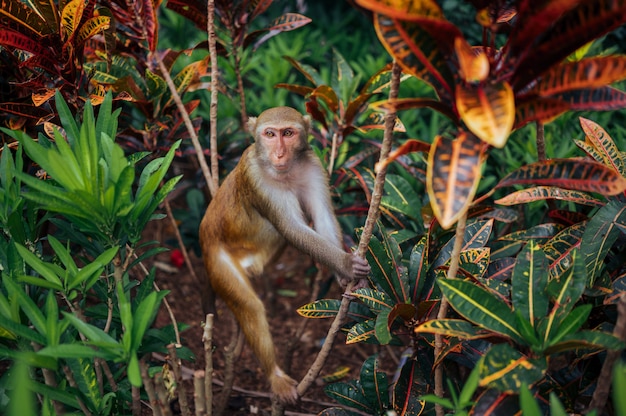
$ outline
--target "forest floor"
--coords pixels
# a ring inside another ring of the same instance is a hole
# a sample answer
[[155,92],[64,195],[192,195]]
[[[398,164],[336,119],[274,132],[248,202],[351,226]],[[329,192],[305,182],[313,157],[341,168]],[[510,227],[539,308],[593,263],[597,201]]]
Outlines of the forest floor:
[[[296,342],[290,368],[282,367],[298,382],[303,378],[314,361],[332,323],[332,319],[306,319],[297,314],[296,309],[310,302],[311,282],[314,278],[313,264],[310,258],[289,246],[276,263],[267,269],[263,279],[269,279],[269,286],[259,279],[254,282],[267,308],[274,312],[268,317],[280,364],[284,366],[289,342]],[[184,265],[175,271],[157,267],[156,281],[160,288],[170,291],[167,298],[177,322],[190,325],[181,335],[183,345],[191,349],[195,356],[195,362],[183,362],[184,366],[192,370],[205,369],[204,349],[201,324],[204,320],[200,286]],[[336,338],[332,350],[321,372],[320,376],[297,404],[286,408],[286,415],[314,415],[327,408],[336,405],[324,392],[324,385],[321,376],[335,372],[338,368],[347,366],[350,370],[343,380],[357,379],[361,365],[366,358],[378,351],[379,347],[365,344],[345,345],[345,334],[340,333]],[[225,415],[271,415],[271,403],[268,383],[257,360],[248,346],[244,345],[241,356],[236,359],[234,386]],[[213,334],[215,349],[213,356],[214,378],[218,381],[224,380],[224,350],[231,341],[235,326],[233,316],[222,301],[218,299]],[[163,218],[152,230],[152,239],[163,242],[174,239],[171,228],[163,225],[169,221]],[[162,306],[156,321],[156,327],[168,325],[172,320]],[[341,299],[342,291],[334,281],[324,298]],[[202,260],[192,255],[192,262],[199,279],[205,278]],[[157,262],[170,263],[170,254],[164,253],[157,257]],[[268,304],[267,295],[268,289],[274,292],[274,303]],[[298,340],[294,338],[301,325],[307,325]],[[214,384],[214,397],[219,396],[221,387]],[[192,391],[190,381],[188,391]]]

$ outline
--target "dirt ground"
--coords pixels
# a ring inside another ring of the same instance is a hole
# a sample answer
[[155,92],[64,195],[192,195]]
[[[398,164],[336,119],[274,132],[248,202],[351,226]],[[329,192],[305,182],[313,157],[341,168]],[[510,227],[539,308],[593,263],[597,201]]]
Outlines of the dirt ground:
[[[269,319],[279,359],[284,363],[287,345],[294,337],[299,326],[306,322],[306,328],[296,345],[289,374],[298,381],[302,379],[315,359],[332,323],[331,319],[305,319],[296,313],[297,308],[308,303],[311,289],[306,283],[315,277],[311,274],[312,261],[294,248],[287,248],[277,263],[270,267],[265,276],[269,281],[275,297],[274,312]],[[192,275],[184,266],[174,272],[159,268],[156,280],[161,289],[171,290],[167,298],[177,321],[190,325],[190,329],[182,333],[182,343],[193,351],[196,357],[196,362],[184,362],[185,366],[194,370],[203,369],[205,365],[201,323],[204,318],[202,312],[200,290]],[[269,393],[269,384],[247,344],[236,363],[234,389],[230,396],[229,407],[225,413],[230,415],[271,414],[271,404]],[[345,379],[357,379],[361,365],[366,358],[377,351],[377,345],[345,345],[345,334],[338,334],[330,356],[323,368],[321,375],[332,373],[340,367],[347,366],[351,370]],[[213,355],[214,377],[220,382],[224,376],[224,349],[231,340],[234,327],[232,314],[218,298],[213,338],[216,349]],[[298,415],[315,414],[336,404],[323,391],[324,383],[320,377],[297,405],[287,407],[287,415]],[[164,241],[173,238],[167,226],[160,225],[153,239]],[[267,302],[267,290],[261,278],[255,283],[268,309],[272,307]],[[341,293],[338,283],[334,282],[325,298],[340,299]],[[162,326],[172,322],[162,307],[155,325]],[[201,259],[192,255],[195,272],[203,279],[204,273]],[[171,264],[169,254],[160,254],[158,261]],[[214,386],[214,395],[220,394],[220,386]],[[159,223],[167,222],[166,218]]]

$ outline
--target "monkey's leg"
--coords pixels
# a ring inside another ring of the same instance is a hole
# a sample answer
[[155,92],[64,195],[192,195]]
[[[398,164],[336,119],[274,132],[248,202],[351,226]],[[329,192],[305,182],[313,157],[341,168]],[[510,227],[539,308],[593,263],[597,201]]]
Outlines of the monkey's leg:
[[228,276],[223,276],[213,281],[213,286],[235,316],[244,334],[247,341],[261,365],[270,382],[272,391],[283,402],[292,403],[297,401],[296,382],[286,374],[277,364],[275,351],[264,305],[254,290],[247,276],[240,267],[236,267],[233,262],[228,262],[229,267],[223,268],[229,271]]

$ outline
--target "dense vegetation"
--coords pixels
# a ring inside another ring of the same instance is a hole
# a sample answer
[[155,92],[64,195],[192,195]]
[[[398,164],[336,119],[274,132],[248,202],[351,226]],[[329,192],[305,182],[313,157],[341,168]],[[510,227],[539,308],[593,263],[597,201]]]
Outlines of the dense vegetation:
[[[0,159],[0,357],[2,361],[0,412],[4,414],[141,414],[140,398],[152,402],[154,414],[161,414],[163,367],[149,359],[154,351],[185,359],[192,354],[179,340],[180,327],[153,328],[153,320],[168,296],[154,285],[154,272],[143,265],[163,250],[158,242],[141,240],[148,221],[171,216],[171,192],[177,188],[189,209],[179,212],[181,249],[196,250],[198,219],[217,183],[234,165],[249,141],[244,120],[268,107],[287,104],[309,113],[316,123],[311,144],[329,171],[336,209],[346,236],[360,235],[369,208],[377,226],[365,253],[372,267],[371,287],[354,292],[343,326],[347,342],[388,345],[403,356],[394,374],[385,373],[376,355],[364,360],[359,379],[329,383],[325,392],[338,403],[321,414],[459,414],[626,414],[626,397],[609,393],[626,391],[626,364],[622,362],[626,332],[626,59],[624,52],[626,2],[614,0],[552,1],[449,0],[310,2],[214,0],[217,44],[212,48],[206,3],[198,1],[124,2],[117,0],[28,1],[5,0],[0,11],[0,116],[3,147]],[[321,298],[297,310],[308,318],[341,317],[345,300]],[[181,396],[182,411],[200,407]],[[384,180],[384,193],[378,206],[376,184]],[[176,175],[172,165],[193,166]]]

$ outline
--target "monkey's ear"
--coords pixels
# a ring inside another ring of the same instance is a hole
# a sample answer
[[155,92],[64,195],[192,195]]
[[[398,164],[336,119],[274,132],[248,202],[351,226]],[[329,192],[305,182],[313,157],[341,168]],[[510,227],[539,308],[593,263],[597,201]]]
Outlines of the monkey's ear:
[[257,121],[257,117],[249,117],[247,123],[247,127],[249,132],[254,136],[256,135],[255,129]]
[[304,127],[307,135],[307,137],[310,132],[311,124],[311,119],[310,115],[304,115],[303,118]]

